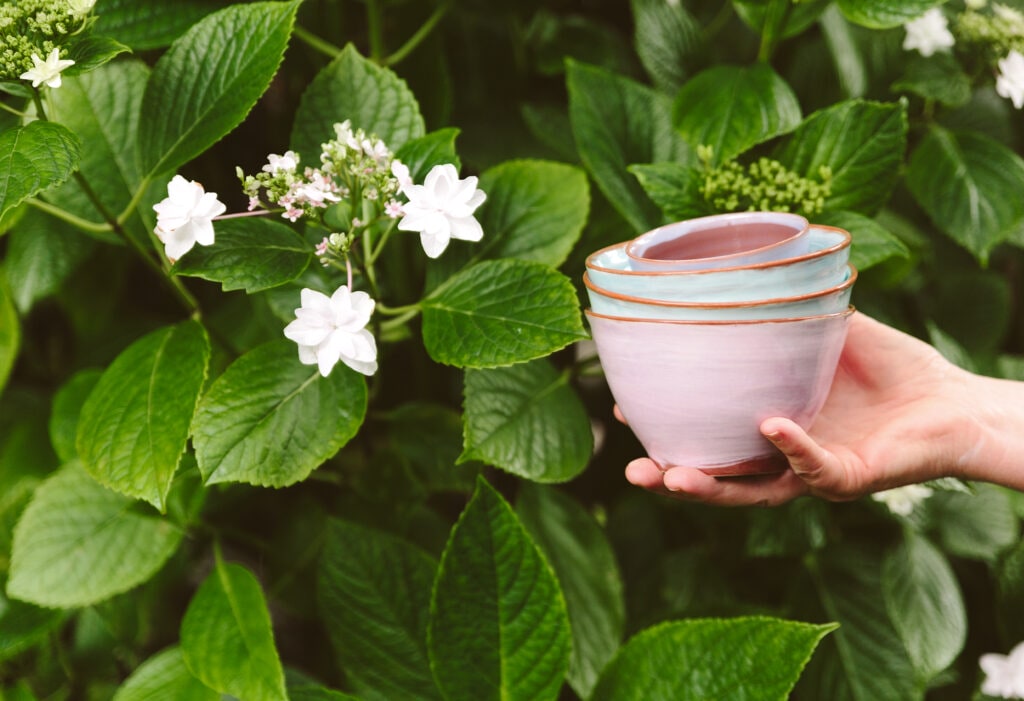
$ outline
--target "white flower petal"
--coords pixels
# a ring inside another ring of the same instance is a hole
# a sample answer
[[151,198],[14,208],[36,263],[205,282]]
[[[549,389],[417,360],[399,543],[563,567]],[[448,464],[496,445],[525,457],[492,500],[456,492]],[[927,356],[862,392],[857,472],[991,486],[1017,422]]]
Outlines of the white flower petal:
[[483,231],[481,225],[473,216],[458,218],[449,218],[450,229],[452,238],[473,242],[477,242],[481,240],[483,236]]
[[308,288],[303,288],[300,293],[300,303],[302,308],[320,311],[326,314],[330,314],[331,308],[331,299],[321,292]]
[[309,365],[318,364],[315,348],[311,346],[299,345],[298,348],[299,359],[302,364]]
[[450,234],[446,231],[431,232],[423,231],[420,235],[420,241],[426,255],[430,258],[434,259],[439,257],[447,247],[450,241]]
[[320,374],[324,377],[327,377],[340,358],[340,354],[338,353],[336,348],[332,348],[327,344],[318,348],[317,353],[317,363]]

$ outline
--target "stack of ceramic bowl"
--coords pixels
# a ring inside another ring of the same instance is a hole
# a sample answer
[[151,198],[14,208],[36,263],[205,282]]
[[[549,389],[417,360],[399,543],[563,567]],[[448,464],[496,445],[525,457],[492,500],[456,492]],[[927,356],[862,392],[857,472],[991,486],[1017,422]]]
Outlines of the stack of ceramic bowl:
[[849,262],[850,233],[838,228],[812,225],[798,215],[774,212],[749,212],[692,219],[657,228],[632,240],[599,250],[587,258],[584,280],[591,304],[587,317],[609,388],[624,418],[650,456],[663,469],[680,466],[697,468],[716,477],[774,472],[786,467],[779,454],[758,429],[767,417],[784,416],[807,428],[820,410],[830,389],[853,310],[849,299],[858,273]]

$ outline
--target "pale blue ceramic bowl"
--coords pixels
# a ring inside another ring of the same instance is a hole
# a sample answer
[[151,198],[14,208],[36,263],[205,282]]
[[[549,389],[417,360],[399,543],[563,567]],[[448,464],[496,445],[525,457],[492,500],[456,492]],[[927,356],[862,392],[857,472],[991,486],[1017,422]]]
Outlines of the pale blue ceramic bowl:
[[808,234],[809,252],[799,256],[758,264],[707,270],[651,272],[634,270],[625,250],[627,241],[597,251],[587,258],[586,269],[591,283],[602,290],[621,295],[661,301],[703,303],[728,303],[747,302],[805,295],[835,287],[847,278],[851,237],[848,231],[833,227],[812,225]]
[[838,285],[808,294],[765,299],[756,301],[705,303],[657,301],[618,294],[598,287],[589,278],[589,273],[584,273],[583,279],[586,286],[592,310],[598,314],[626,318],[673,321],[726,321],[784,319],[840,313],[849,307],[852,289],[857,277],[857,272],[853,265],[847,265],[845,279]]

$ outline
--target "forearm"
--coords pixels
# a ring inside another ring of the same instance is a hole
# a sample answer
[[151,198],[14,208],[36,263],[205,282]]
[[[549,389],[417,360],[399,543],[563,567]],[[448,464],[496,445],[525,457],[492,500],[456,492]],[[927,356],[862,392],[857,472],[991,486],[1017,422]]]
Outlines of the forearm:
[[982,480],[1024,491],[1024,383],[974,375],[968,384],[969,395],[964,398],[964,406],[968,414],[968,422],[964,432],[965,441],[955,471],[966,479]]

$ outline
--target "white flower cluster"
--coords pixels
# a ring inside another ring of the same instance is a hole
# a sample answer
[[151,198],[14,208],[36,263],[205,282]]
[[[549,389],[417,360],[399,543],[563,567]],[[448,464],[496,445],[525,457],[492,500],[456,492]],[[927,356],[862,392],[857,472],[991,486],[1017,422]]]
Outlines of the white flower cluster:
[[1000,96],[1010,100],[1016,109],[1024,109],[1024,55],[1013,49],[1007,57],[998,61],[999,71],[996,81],[996,91]]
[[53,48],[45,61],[34,52],[31,56],[33,67],[19,76],[21,79],[31,81],[33,88],[38,88],[42,83],[51,88],[59,88],[62,84],[61,72],[75,63],[74,60],[60,58],[60,52],[59,48]]
[[986,676],[980,690],[986,695],[994,697],[1012,699],[1024,699],[1024,641],[1015,646],[1008,655],[1004,655],[992,653],[982,655],[979,660],[979,664]]
[[934,7],[904,25],[906,36],[902,46],[905,51],[916,50],[923,56],[930,56],[937,52],[947,51],[954,46],[955,40],[948,28],[948,22],[941,9]]
[[154,232],[164,245],[167,258],[173,262],[192,249],[195,244],[207,246],[214,244],[213,219],[223,214],[227,207],[217,199],[217,194],[212,192],[207,193],[201,184],[195,181],[189,181],[180,175],[175,175],[167,186],[168,197],[152,207],[157,214],[157,224]]
[[915,484],[903,486],[883,491],[872,494],[872,499],[885,504],[892,513],[902,516],[909,516],[915,508],[933,494],[933,489],[924,485]]
[[375,301],[362,291],[351,292],[347,285],[342,285],[329,297],[322,293],[306,288],[301,291],[301,307],[295,310],[296,319],[285,327],[284,335],[298,345],[299,358],[302,364],[316,364],[321,375],[327,377],[339,361],[362,374],[371,375],[377,371],[377,350],[374,337],[366,328],[375,306]]
[[282,209],[282,217],[294,222],[304,216],[316,217],[316,210],[321,210],[340,200],[349,194],[336,183],[328,172],[308,167],[299,172],[300,155],[288,150],[283,155],[269,154],[267,163],[262,168],[262,172],[255,176],[244,176],[238,171],[243,180],[243,189],[249,197],[249,211],[261,208],[260,190],[264,191],[267,199]]

